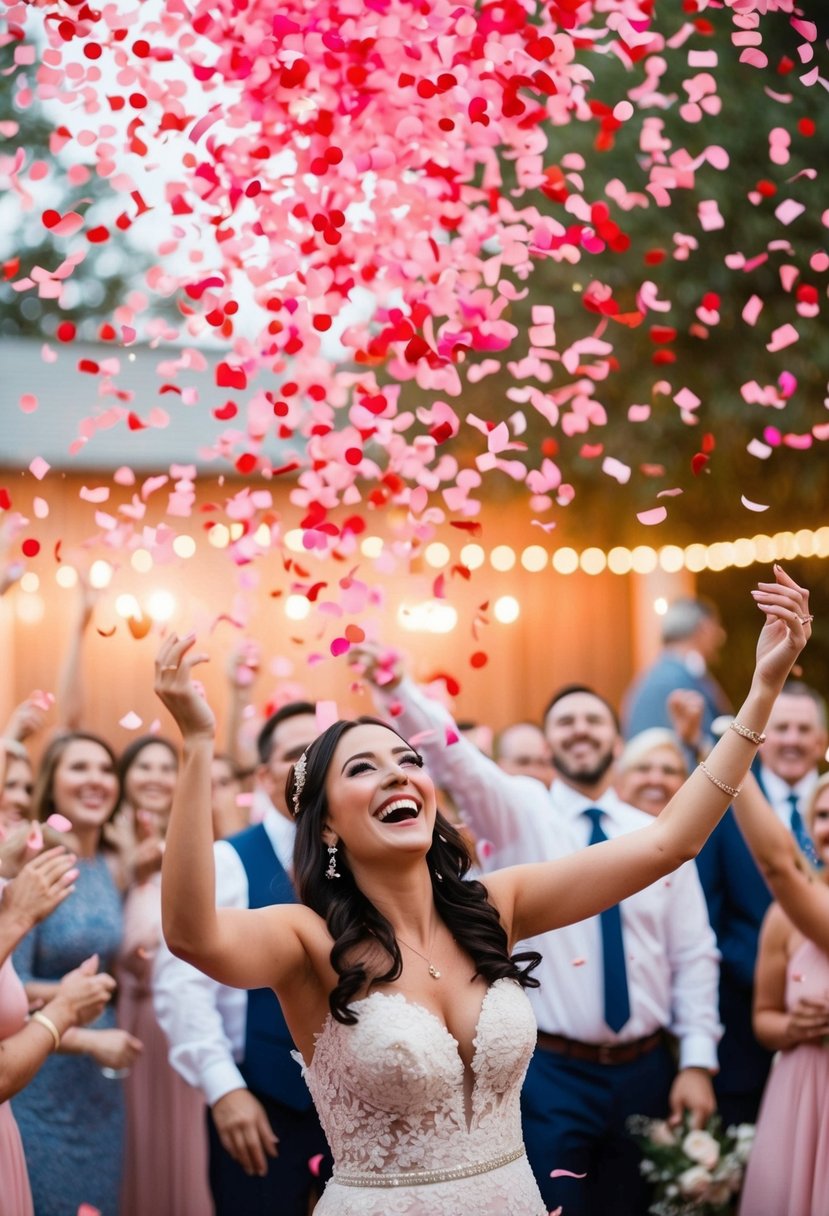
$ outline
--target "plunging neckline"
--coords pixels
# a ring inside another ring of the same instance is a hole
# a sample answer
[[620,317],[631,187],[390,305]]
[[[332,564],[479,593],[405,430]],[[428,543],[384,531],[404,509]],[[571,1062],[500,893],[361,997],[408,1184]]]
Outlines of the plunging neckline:
[[[475,1095],[478,1077],[476,1068],[480,1047],[480,1030],[489,997],[499,985],[506,982],[513,983],[508,977],[501,977],[488,987],[484,992],[478,1014],[471,1043],[472,1050],[468,1067],[462,1056],[460,1043],[437,1013],[420,1002],[410,999],[405,993],[397,991],[388,992],[376,991],[351,1003],[351,1008],[356,1008],[376,999],[401,1000],[407,1005],[427,1015],[444,1033],[453,1045],[464,1076],[463,1096],[464,1100],[464,1117],[467,1133],[471,1133],[475,1104]],[[334,1020],[329,1010],[321,1029],[315,1037],[315,1049],[310,1063],[304,1066],[307,1072],[312,1071],[316,1054],[316,1044],[326,1034]],[[469,1082],[467,1095],[467,1078]]]

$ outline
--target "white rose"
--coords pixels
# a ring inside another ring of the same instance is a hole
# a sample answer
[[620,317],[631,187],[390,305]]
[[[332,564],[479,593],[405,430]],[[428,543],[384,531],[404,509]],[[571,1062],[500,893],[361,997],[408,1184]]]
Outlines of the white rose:
[[702,1198],[706,1193],[708,1187],[712,1180],[711,1174],[700,1165],[695,1165],[682,1173],[677,1179],[677,1184],[682,1195],[694,1198]]
[[653,1145],[663,1147],[668,1147],[676,1144],[676,1137],[666,1121],[662,1120],[655,1120],[650,1124],[649,1134],[649,1138]]
[[682,1150],[691,1160],[699,1163],[709,1170],[713,1170],[719,1160],[720,1150],[717,1141],[707,1132],[703,1130],[692,1130],[682,1140]]

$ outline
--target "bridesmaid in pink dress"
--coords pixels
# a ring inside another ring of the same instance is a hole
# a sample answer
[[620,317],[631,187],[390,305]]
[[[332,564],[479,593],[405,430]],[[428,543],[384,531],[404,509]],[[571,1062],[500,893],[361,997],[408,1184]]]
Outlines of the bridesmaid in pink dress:
[[[816,876],[798,853],[790,832],[775,815],[752,780],[735,804],[739,823],[761,869],[777,900],[768,911],[761,934],[755,985],[754,1027],[756,1036],[767,1048],[780,1052],[767,1082],[740,1206],[740,1216],[825,1216],[829,1211],[829,949],[829,870]],[[820,861],[829,862],[829,773],[820,779],[805,817]]]
[[124,912],[124,936],[117,974],[119,982],[118,1024],[142,1041],[145,1049],[125,1080],[126,1114],[126,1140],[120,1216],[209,1216],[213,1209],[208,1180],[205,1103],[201,1093],[187,1084],[168,1063],[168,1043],[156,1020],[152,1000],[152,960],[161,940],[160,868],[164,836],[177,775],[177,753],[167,741],[153,736],[137,739],[121,758],[121,772],[128,813],[133,816],[136,845],[135,880],[127,895]]
[[[2,1182],[2,1212],[8,1216],[33,1216],[32,1200],[22,1143],[9,1100],[0,1103],[0,1178]],[[13,968],[11,959],[7,958],[0,966],[0,1041],[9,1039],[24,1027],[28,1011],[28,1003],[24,989]],[[47,1046],[48,1038],[44,1033],[41,1049]]]

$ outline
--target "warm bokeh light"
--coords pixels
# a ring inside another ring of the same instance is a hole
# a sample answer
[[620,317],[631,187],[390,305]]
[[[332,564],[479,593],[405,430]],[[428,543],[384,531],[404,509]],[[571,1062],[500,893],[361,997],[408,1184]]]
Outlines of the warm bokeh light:
[[638,574],[647,574],[652,572],[656,569],[657,563],[657,555],[654,549],[649,546],[635,546],[631,554],[632,570]]
[[440,569],[447,565],[451,556],[448,546],[441,542],[433,542],[428,545],[424,552],[424,558],[427,564],[433,568]]
[[605,570],[607,563],[607,559],[605,554],[600,548],[594,547],[590,547],[582,552],[579,562],[581,569],[589,575],[597,575],[601,573]]
[[147,573],[153,568],[154,562],[152,554],[147,549],[139,548],[131,555],[131,565],[134,570],[139,573]]
[[309,615],[311,607],[310,601],[305,596],[293,594],[287,597],[285,601],[284,608],[285,614],[288,619],[295,621],[304,620]]
[[487,558],[483,547],[475,543],[469,543],[462,548],[460,554],[460,561],[468,570],[475,570],[481,567]]
[[525,570],[529,572],[539,572],[545,569],[549,562],[549,557],[546,549],[539,545],[531,545],[524,549],[521,556],[521,563]]
[[230,534],[229,530],[224,524],[218,523],[209,530],[208,537],[209,544],[215,548],[220,549],[226,548],[230,542]]
[[173,550],[177,556],[183,559],[189,559],[195,555],[197,547],[193,537],[183,534],[176,537],[173,542]]
[[361,542],[360,547],[361,553],[366,557],[370,559],[375,559],[379,557],[383,551],[384,545],[382,538],[373,535],[364,538]]
[[619,546],[612,548],[608,554],[608,568],[614,575],[625,575],[631,572],[632,566],[632,556],[630,552],[627,548]]
[[77,585],[78,579],[78,573],[75,567],[69,564],[58,566],[55,576],[55,580],[58,585],[64,589],[68,589]]
[[664,597],[660,596],[655,599],[653,604],[654,612],[659,616],[663,616],[667,613],[668,605],[668,600]]
[[115,610],[118,615],[124,619],[139,619],[142,615],[140,606],[138,601],[134,595],[127,593],[123,593],[118,596],[115,602]]
[[676,545],[666,545],[659,551],[658,558],[660,568],[667,573],[677,573],[683,568],[684,562],[684,552],[682,548]]
[[490,563],[495,570],[501,572],[506,572],[510,570],[514,567],[516,560],[516,555],[514,551],[510,546],[504,545],[499,545],[492,549],[490,556]]
[[168,621],[173,615],[176,608],[176,600],[172,593],[165,589],[157,589],[151,593],[147,601],[147,612],[154,621],[161,622]]
[[496,619],[500,622],[506,624],[510,624],[517,620],[520,614],[520,605],[518,601],[515,597],[508,595],[498,597],[493,606],[493,612]]
[[457,610],[450,604],[436,599],[412,605],[400,604],[397,613],[397,621],[402,628],[409,632],[447,633],[452,631],[457,623]]
[[292,529],[287,532],[284,537],[284,545],[293,552],[300,553],[304,552],[303,537],[303,531],[300,529]]
[[562,547],[554,552],[552,559],[552,564],[557,573],[562,574],[570,574],[578,569],[579,561],[578,553],[574,549],[567,547]]
[[113,568],[107,561],[100,559],[92,563],[89,572],[89,582],[92,587],[96,589],[104,589],[109,586],[113,575]]
[[40,580],[37,574],[31,571],[27,571],[22,576],[20,580],[20,586],[21,590],[27,593],[33,593],[38,591],[40,584]]

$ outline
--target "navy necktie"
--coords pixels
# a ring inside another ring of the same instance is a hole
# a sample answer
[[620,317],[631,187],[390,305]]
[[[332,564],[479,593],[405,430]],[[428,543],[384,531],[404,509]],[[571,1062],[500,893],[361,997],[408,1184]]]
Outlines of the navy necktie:
[[811,865],[818,866],[819,862],[813,843],[808,833],[798,806],[798,796],[792,792],[787,799],[791,808],[790,824],[792,833],[799,848]]
[[[617,1032],[627,1023],[631,1014],[620,909],[618,903],[600,914],[603,954],[604,1010],[605,1021],[613,1031]],[[588,846],[607,840],[600,823],[603,812],[599,807],[590,807],[584,813],[592,822],[592,831]]]

